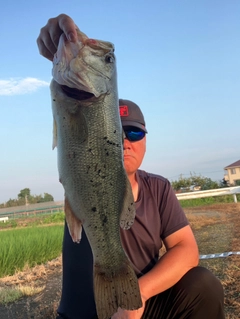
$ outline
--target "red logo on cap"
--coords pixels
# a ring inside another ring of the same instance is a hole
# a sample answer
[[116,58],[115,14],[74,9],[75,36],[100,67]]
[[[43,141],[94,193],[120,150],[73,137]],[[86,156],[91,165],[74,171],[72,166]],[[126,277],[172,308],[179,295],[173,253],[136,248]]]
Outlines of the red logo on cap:
[[119,106],[119,110],[120,114],[121,117],[125,117],[129,116],[129,112],[128,107],[127,105],[122,105],[124,106]]

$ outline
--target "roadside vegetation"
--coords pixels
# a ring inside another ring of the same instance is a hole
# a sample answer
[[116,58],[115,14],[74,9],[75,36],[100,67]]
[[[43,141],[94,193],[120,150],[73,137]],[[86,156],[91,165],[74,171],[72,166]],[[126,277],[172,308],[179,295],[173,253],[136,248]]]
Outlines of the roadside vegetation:
[[[190,207],[194,207],[210,205],[215,204],[233,203],[234,201],[233,196],[231,195],[227,195],[223,196],[219,196],[211,197],[199,198],[184,200],[180,200],[180,203],[183,208]],[[238,194],[237,197],[237,201],[240,202],[240,194]]]
[[175,191],[182,191],[184,192],[196,190],[205,190],[221,188],[229,186],[225,180],[226,179],[223,179],[219,181],[214,181],[210,178],[205,176],[195,174],[195,173],[190,172],[190,177],[185,177],[181,174],[178,179],[179,180],[172,180],[171,183],[172,186]]
[[32,216],[19,218],[17,219],[11,219],[7,221],[4,223],[0,223],[0,231],[4,229],[15,228],[31,227],[36,226],[46,225],[63,224],[65,216],[63,212],[57,212],[59,213],[47,214],[43,214],[37,216],[39,217]]

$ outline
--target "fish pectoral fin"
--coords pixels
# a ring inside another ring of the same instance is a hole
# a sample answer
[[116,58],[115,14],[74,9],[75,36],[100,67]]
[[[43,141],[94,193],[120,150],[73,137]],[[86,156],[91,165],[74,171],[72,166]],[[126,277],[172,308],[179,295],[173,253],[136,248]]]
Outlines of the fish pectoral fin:
[[57,148],[57,125],[55,120],[53,120],[53,135],[52,148],[53,150],[56,146]]
[[125,230],[129,229],[133,225],[135,218],[135,212],[136,214],[135,208],[134,197],[133,199],[132,189],[130,184],[128,180],[127,183],[126,192],[125,194],[123,207],[122,212],[120,216],[120,227]]
[[70,235],[72,238],[73,242],[80,243],[81,239],[82,231],[82,223],[74,214],[69,203],[68,199],[65,196],[65,206],[64,208],[65,212],[66,220],[68,227]]

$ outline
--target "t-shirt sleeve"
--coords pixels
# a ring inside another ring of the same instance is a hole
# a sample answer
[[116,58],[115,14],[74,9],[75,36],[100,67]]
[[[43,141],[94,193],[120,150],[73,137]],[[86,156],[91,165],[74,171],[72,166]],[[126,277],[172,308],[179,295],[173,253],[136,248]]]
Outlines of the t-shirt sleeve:
[[159,188],[160,194],[157,195],[162,198],[159,201],[159,212],[161,220],[161,238],[163,239],[184,227],[189,224],[185,214],[173,190],[169,181],[165,179],[165,186]]

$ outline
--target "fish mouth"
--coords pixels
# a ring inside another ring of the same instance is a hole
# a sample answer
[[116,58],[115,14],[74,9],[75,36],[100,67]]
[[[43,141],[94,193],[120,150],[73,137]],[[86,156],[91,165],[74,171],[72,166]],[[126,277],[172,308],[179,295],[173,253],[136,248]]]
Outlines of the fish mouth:
[[61,88],[68,97],[73,98],[79,100],[84,100],[90,99],[95,96],[93,95],[95,94],[81,90],[79,90],[75,88],[71,88],[67,86],[63,85],[61,85]]

